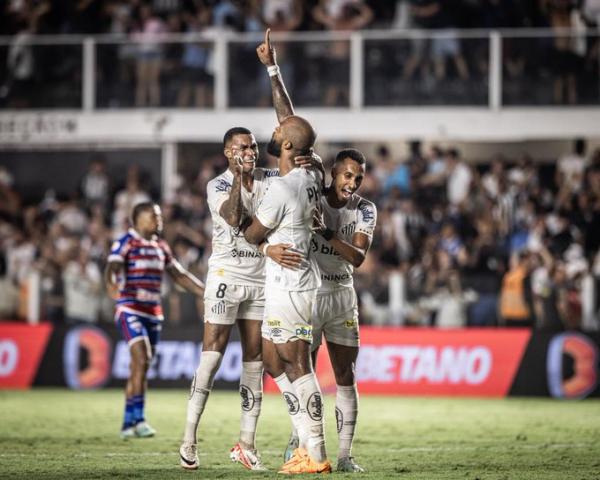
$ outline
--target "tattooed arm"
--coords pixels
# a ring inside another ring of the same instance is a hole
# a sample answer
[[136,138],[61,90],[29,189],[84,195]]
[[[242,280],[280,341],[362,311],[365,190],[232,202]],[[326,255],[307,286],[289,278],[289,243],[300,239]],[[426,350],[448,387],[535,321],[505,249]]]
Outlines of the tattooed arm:
[[276,52],[270,41],[270,29],[267,29],[264,42],[258,46],[256,50],[260,61],[268,68],[271,83],[273,102],[279,123],[288,117],[294,115],[294,111],[292,103],[284,84],[283,80],[278,68],[276,60]]

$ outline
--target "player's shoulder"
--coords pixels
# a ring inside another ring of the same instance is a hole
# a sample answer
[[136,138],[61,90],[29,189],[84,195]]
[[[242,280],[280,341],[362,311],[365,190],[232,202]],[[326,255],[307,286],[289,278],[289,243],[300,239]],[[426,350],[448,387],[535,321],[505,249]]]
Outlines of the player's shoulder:
[[375,203],[358,195],[354,194],[351,200],[352,208],[360,212],[365,220],[373,219],[377,213],[377,208]]
[[207,190],[213,192],[226,192],[230,190],[232,185],[233,176],[229,170],[226,170],[212,179],[207,183]]
[[279,177],[279,169],[275,168],[255,167],[253,174],[255,180],[268,180],[273,179]]

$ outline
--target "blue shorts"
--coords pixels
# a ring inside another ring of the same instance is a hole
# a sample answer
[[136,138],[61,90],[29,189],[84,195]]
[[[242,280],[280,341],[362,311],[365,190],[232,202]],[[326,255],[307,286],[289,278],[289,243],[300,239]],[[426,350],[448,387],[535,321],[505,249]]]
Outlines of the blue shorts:
[[129,345],[145,337],[147,337],[152,348],[154,348],[158,342],[162,328],[162,321],[153,320],[133,313],[121,311],[116,315],[116,322],[124,339]]

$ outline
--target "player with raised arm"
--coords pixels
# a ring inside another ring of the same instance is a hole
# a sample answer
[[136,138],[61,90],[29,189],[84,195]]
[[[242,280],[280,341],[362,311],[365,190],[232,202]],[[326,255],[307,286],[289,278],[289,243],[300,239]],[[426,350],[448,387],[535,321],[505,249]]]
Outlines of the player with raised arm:
[[[263,324],[263,358],[266,369],[282,389],[280,376],[286,377],[289,384],[287,399],[296,406],[289,409],[295,418],[303,448],[296,449],[292,458],[282,466],[281,473],[291,474],[306,473],[330,473],[331,466],[326,456],[324,433],[322,396],[311,365],[310,346],[312,338],[311,313],[320,281],[318,269],[310,253],[310,242],[314,217],[319,205],[323,180],[321,171],[294,169],[293,158],[298,155],[306,155],[313,148],[316,135],[311,125],[301,117],[285,115],[292,109],[288,99],[289,109],[277,109],[280,125],[275,129],[267,151],[278,158],[280,177],[274,180],[252,220],[251,224],[245,229],[245,237],[250,243],[258,244],[267,241],[262,248],[267,255],[265,309]],[[294,269],[287,268],[274,261],[269,254],[271,244],[290,243],[301,262]],[[267,29],[264,43],[257,48],[259,59],[268,67],[271,78],[279,76]],[[279,80],[278,90],[274,88],[274,97],[279,94],[288,95]],[[275,100],[276,109],[281,103]]]
[[[352,281],[353,269],[361,265],[371,244],[377,213],[373,203],[355,194],[364,179],[366,160],[362,153],[354,149],[344,149],[337,154],[332,171],[332,182],[320,202],[325,222],[321,227],[321,235],[313,236],[311,249],[316,256],[320,271],[322,285],[318,292],[313,317],[313,363],[321,341],[321,334],[325,336],[337,383],[336,408],[339,442],[338,463],[337,470],[345,472],[363,472],[362,468],[356,464],[350,453],[355,429],[358,407],[358,395],[355,383],[355,365],[359,345],[357,300]],[[261,62],[267,66],[271,80],[273,99],[279,121],[293,114],[293,106],[277,67],[275,51],[267,37],[257,50]],[[293,450],[299,443],[294,403],[288,400],[289,411],[294,425],[294,429],[283,458],[288,461]],[[284,396],[289,399],[296,395],[284,376],[275,379]]]
[[123,423],[120,435],[123,439],[135,437],[152,437],[157,432],[145,420],[144,412],[145,394],[147,389],[146,374],[154,354],[162,327],[163,317],[160,292],[163,272],[166,271],[178,285],[197,295],[204,295],[204,284],[183,268],[173,256],[169,247],[165,241],[159,238],[163,224],[160,206],[151,202],[144,202],[135,206],[131,215],[132,228],[112,244],[104,276],[107,289],[111,297],[117,300],[115,320],[129,346],[131,360],[130,365],[130,375],[126,385],[126,403]]
[[[199,465],[197,451],[197,429],[217,372],[227,345],[232,327],[237,323],[240,333],[243,354],[240,384],[241,410],[241,425],[238,443],[230,450],[230,459],[252,470],[265,470],[255,445],[256,427],[261,408],[263,367],[261,349],[261,327],[264,305],[264,258],[255,245],[248,243],[241,232],[240,225],[254,213],[270,184],[279,174],[278,169],[266,169],[255,166],[258,159],[258,147],[254,136],[249,130],[242,127],[235,127],[225,133],[223,143],[224,153],[228,161],[228,169],[207,183],[208,204],[213,222],[212,253],[208,263],[205,297],[204,331],[201,358],[193,380],[187,410],[187,417],[183,441],[180,448],[180,465],[186,469],[197,469]],[[288,245],[273,246],[271,253],[283,262],[289,261]],[[314,160],[304,157],[296,159],[298,165],[312,165]]]

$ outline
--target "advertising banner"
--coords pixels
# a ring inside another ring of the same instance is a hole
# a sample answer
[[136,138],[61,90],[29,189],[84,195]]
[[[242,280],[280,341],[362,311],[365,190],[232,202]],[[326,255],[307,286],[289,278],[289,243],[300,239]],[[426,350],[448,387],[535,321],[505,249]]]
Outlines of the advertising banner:
[[[551,333],[533,333],[526,329],[467,329],[447,330],[423,328],[388,328],[362,327],[360,348],[356,366],[356,377],[361,394],[499,397],[510,395],[525,396],[545,396],[568,399],[576,399],[600,395],[599,379],[600,335],[575,332]],[[48,324],[29,326],[19,323],[0,323],[0,388],[26,388],[32,385],[65,386],[74,389],[89,389],[124,386],[129,373],[129,350],[116,328],[88,324],[52,327]],[[189,388],[200,358],[203,329],[165,325],[148,376],[152,387]],[[231,338],[215,380],[215,388],[237,390],[241,372],[242,351],[237,329],[233,329]],[[319,352],[316,370],[324,394],[335,392],[336,381],[325,346]],[[264,386],[265,392],[278,392],[277,385],[266,375]]]
[[31,326],[21,323],[1,323],[0,328],[0,388],[26,388],[30,387],[37,371],[52,328],[48,325]]

